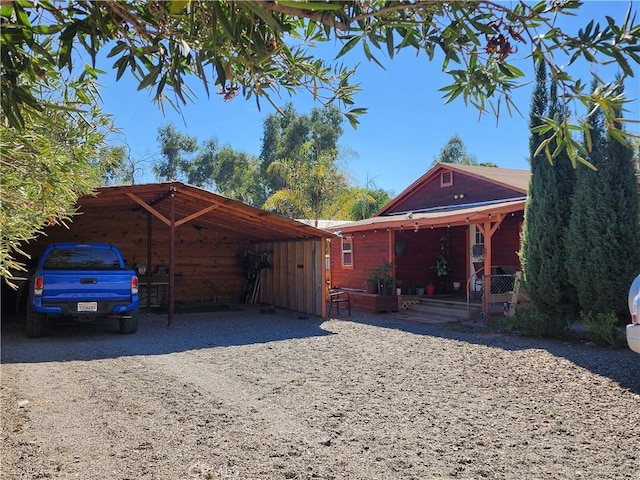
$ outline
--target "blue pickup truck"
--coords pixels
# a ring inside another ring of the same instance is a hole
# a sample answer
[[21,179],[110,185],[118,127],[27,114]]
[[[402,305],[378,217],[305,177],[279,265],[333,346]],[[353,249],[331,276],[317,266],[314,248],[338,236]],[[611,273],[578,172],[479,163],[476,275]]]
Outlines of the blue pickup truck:
[[136,333],[138,326],[138,279],[134,271],[126,268],[121,252],[114,245],[100,244],[59,243],[50,245],[45,249],[30,283],[26,322],[26,336],[31,337],[43,336],[48,320],[64,316],[73,317],[81,321],[87,321],[104,316],[118,317],[120,333],[127,334]]

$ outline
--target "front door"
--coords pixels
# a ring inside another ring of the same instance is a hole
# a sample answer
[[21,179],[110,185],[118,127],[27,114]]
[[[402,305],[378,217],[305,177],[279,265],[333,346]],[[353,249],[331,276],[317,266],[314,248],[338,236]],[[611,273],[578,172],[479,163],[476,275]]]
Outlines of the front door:
[[480,291],[482,288],[481,282],[476,280],[474,263],[484,263],[484,236],[476,225],[470,225],[469,231],[470,233],[470,241],[471,249],[469,269],[471,281],[470,287],[471,291]]

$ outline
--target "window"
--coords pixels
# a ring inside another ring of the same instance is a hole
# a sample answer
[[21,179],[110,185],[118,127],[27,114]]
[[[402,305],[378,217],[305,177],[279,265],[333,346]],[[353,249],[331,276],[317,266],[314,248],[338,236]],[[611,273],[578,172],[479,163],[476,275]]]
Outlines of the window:
[[441,187],[444,187],[453,186],[453,173],[454,172],[448,171],[441,173]]
[[484,257],[484,236],[481,231],[477,226],[474,226],[474,243],[472,247],[472,257]]
[[99,249],[88,247],[66,248],[56,248],[50,251],[45,260],[44,268],[48,270],[117,270],[121,268],[119,259],[116,253],[111,249]]
[[352,237],[342,237],[342,267],[353,268],[353,254]]

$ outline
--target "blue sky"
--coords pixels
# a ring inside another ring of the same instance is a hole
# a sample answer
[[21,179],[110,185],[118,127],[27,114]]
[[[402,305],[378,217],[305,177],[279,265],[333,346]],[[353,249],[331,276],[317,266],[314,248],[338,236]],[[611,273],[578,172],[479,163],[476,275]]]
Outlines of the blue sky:
[[[441,71],[441,64],[406,51],[392,60],[379,56],[386,70],[361,58],[359,53],[348,56],[345,62],[361,63],[355,81],[361,84],[362,91],[356,95],[356,104],[369,108],[355,131],[345,120],[344,133],[339,142],[343,152],[343,166],[351,174],[354,184],[364,185],[369,178],[378,186],[397,194],[426,172],[447,141],[456,134],[462,138],[469,153],[481,162],[493,162],[503,168],[528,169],[528,117],[533,83],[525,85],[513,96],[522,115],[502,112],[499,120],[490,114],[479,118],[478,111],[458,100],[446,105],[439,89],[451,82]],[[134,159],[160,158],[156,137],[159,127],[171,123],[181,132],[195,137],[202,142],[213,137],[239,151],[259,155],[264,120],[273,109],[264,99],[259,111],[254,98],[247,101],[240,97],[226,103],[215,93],[209,98],[199,89],[198,80],[194,78],[191,84],[199,95],[195,102],[182,107],[182,114],[178,114],[167,104],[164,113],[151,102],[151,94],[145,91],[138,92],[136,84],[126,76],[117,82],[108,62],[99,66],[109,73],[101,78],[104,113],[112,114],[122,134],[114,138],[114,143],[127,143]],[[581,8],[577,17],[570,22],[569,31],[575,31],[593,19],[604,24],[604,15],[609,15],[619,22],[623,19],[629,5],[628,1],[589,1]],[[635,66],[636,78],[626,84],[627,96],[633,99],[625,118],[640,120],[640,69]],[[305,91],[293,97],[285,96],[278,103],[292,102],[299,113],[308,113],[316,105]],[[522,59],[518,66],[533,81],[531,62],[523,57],[528,53],[526,44],[517,55]],[[139,183],[156,181],[147,162],[146,171],[135,179]],[[582,65],[580,70],[570,67],[569,72],[590,81],[587,75],[590,65]],[[616,69],[598,70],[605,80],[613,80]],[[634,125],[627,129],[639,134],[640,126]]]

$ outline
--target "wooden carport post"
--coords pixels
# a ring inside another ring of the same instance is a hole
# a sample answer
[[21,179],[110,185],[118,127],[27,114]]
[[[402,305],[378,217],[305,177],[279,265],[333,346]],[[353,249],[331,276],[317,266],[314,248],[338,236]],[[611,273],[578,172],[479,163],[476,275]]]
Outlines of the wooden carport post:
[[175,230],[176,226],[175,217],[175,195],[176,191],[175,186],[170,186],[170,234],[169,257],[169,301],[168,324],[170,327],[173,323],[174,316],[175,286]]
[[147,212],[147,258],[146,277],[147,285],[146,304],[147,312],[149,312],[151,308],[151,303],[150,286],[152,278],[151,270],[152,260],[152,216],[151,212]]
[[[169,219],[133,193],[130,192],[126,195],[133,200],[139,205],[161,221],[170,228],[169,263],[169,294],[168,325],[172,325],[174,316],[175,290],[175,232],[176,228],[217,208],[218,204],[212,204],[188,216],[176,221],[175,216],[175,197],[177,189],[174,184],[169,187],[170,206]],[[151,224],[149,221],[148,228],[148,259],[151,259],[150,254],[151,245],[150,240]],[[150,260],[148,260],[150,266]]]

